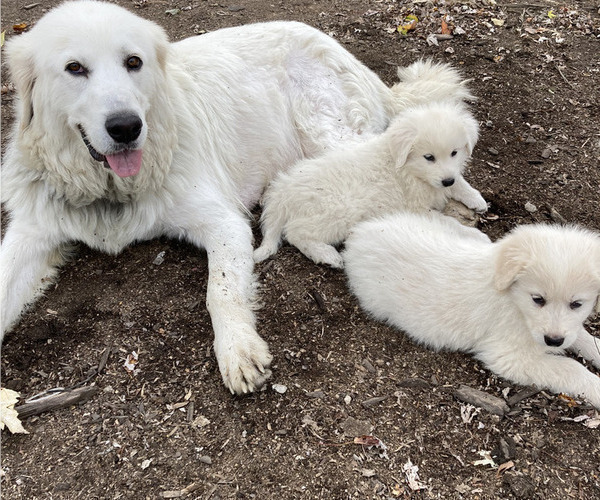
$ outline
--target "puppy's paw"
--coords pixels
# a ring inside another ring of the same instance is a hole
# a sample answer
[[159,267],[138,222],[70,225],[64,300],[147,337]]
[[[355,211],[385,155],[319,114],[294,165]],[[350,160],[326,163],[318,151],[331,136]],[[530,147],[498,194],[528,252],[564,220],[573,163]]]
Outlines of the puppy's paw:
[[267,344],[250,326],[244,326],[229,339],[215,340],[215,353],[224,383],[232,394],[246,394],[260,389],[270,377],[272,372],[269,368],[272,358]]
[[308,242],[304,241],[295,245],[303,254],[317,264],[325,264],[337,269],[343,269],[344,265],[343,257],[340,254],[333,246],[325,243],[313,241]]
[[479,213],[483,213],[487,211],[488,207],[487,203],[483,197],[479,192],[475,192],[472,197],[465,201],[465,205],[469,208]]
[[254,262],[258,263],[263,261],[275,254],[277,251],[277,246],[263,244],[253,252]]

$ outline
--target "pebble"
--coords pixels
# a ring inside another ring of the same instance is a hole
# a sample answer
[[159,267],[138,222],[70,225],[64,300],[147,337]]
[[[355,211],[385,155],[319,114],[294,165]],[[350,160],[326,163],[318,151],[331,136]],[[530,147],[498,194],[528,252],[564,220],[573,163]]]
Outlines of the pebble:
[[528,201],[525,205],[525,209],[530,213],[534,213],[537,211],[537,207],[533,204],[529,202]]
[[287,393],[288,388],[287,386],[280,384],[272,384],[272,389],[279,393],[280,394],[284,394],[286,391]]

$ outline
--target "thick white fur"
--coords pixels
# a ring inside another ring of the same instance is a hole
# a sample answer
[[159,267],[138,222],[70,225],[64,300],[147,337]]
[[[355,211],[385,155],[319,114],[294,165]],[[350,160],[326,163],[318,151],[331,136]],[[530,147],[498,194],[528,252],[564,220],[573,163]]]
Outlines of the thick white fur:
[[420,104],[442,101],[450,101],[457,103],[477,100],[468,87],[468,80],[464,80],[457,69],[446,63],[436,63],[430,60],[420,60],[406,67],[402,67],[397,70],[400,82],[392,86],[392,90],[396,99],[397,106],[402,109]]
[[[317,263],[324,263],[337,268],[343,267],[343,259],[333,245],[342,242],[355,224],[368,218],[399,210],[422,211],[433,209],[442,210],[449,198],[453,198],[478,211],[486,211],[487,205],[481,194],[467,183],[462,173],[478,138],[478,123],[462,104],[450,103],[432,103],[407,109],[399,114],[384,133],[370,138],[363,142],[334,150],[318,158],[301,161],[288,172],[280,173],[268,188],[263,199],[262,225],[263,241],[254,254],[255,261],[261,261],[276,253],[282,235],[305,255]],[[443,182],[454,182],[450,187],[445,187]]]
[[[579,354],[600,369],[600,341],[585,330],[583,323],[592,313],[600,293],[600,234],[573,226],[533,225],[520,226],[495,243],[473,238],[469,228],[460,228],[453,219],[412,214],[397,214],[359,224],[347,240],[344,256],[350,286],[363,308],[376,318],[396,326],[417,341],[435,349],[446,349],[470,352],[492,371],[510,381],[586,398],[600,409],[600,378],[573,359],[561,355],[567,349]],[[556,343],[563,342],[559,347],[548,346],[548,341]],[[539,306],[540,297],[546,302]]]
[[[2,199],[11,219],[1,248],[0,267],[1,332],[7,332],[17,321],[25,306],[35,299],[54,275],[63,245],[75,240],[114,255],[133,242],[163,235],[185,239],[207,250],[209,262],[207,301],[215,335],[215,352],[224,382],[232,392],[243,393],[260,387],[269,375],[270,354],[267,344],[257,335],[252,307],[254,286],[251,230],[247,214],[276,172],[307,156],[316,156],[345,140],[384,131],[396,109],[393,93],[379,78],[327,35],[300,23],[276,22],[225,29],[170,44],[162,28],[113,4],[84,1],[66,3],[45,15],[31,31],[7,42],[6,52],[10,71],[19,96],[16,122],[2,167]],[[131,148],[143,150],[141,172],[131,177],[120,177],[90,156],[78,127],[82,127],[96,152],[110,155],[116,147],[104,126],[108,116],[124,112],[140,117],[143,129]],[[70,74],[66,67],[75,61],[87,68],[86,76]],[[134,55],[144,63],[137,71],[128,70],[126,63]]]

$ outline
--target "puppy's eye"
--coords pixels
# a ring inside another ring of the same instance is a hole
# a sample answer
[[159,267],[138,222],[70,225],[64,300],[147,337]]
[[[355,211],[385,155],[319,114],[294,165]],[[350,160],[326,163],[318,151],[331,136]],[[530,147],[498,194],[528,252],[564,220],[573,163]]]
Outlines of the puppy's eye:
[[451,152],[451,157],[453,157],[457,155],[457,151],[455,150]]
[[81,76],[87,74],[87,69],[80,63],[76,61],[75,61],[68,63],[65,69],[65,70],[74,75]]
[[141,59],[137,56],[130,56],[126,61],[126,65],[127,69],[132,70],[138,70],[142,67],[143,63]]
[[430,154],[427,154],[423,156],[426,160],[430,162],[434,162],[435,160],[435,156]]
[[546,301],[544,297],[537,295],[533,295],[532,298],[533,302],[539,306],[542,307],[546,304]]
[[577,300],[570,303],[569,305],[572,310],[580,308],[582,306],[582,302]]

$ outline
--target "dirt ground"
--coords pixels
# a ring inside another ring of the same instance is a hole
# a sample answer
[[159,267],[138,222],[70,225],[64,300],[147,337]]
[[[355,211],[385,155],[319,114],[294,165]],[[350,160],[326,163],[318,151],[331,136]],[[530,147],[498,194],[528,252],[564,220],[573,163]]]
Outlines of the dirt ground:
[[[367,318],[347,289],[343,273],[311,263],[292,247],[284,246],[274,259],[258,266],[264,306],[259,312],[259,330],[275,354],[273,378],[264,391],[245,397],[232,397],[223,385],[213,353],[210,320],[204,304],[207,273],[206,255],[185,243],[162,239],[133,246],[114,258],[82,247],[61,273],[56,286],[25,315],[2,348],[2,384],[27,398],[54,387],[97,386],[100,391],[84,404],[24,419],[29,435],[2,434],[2,494],[5,499],[304,498],[342,499],[351,498],[600,498],[600,428],[593,428],[599,414],[584,403],[510,384],[496,377],[467,355],[432,352],[410,342],[400,333]],[[519,223],[565,220],[600,229],[600,112],[600,5],[598,1],[425,0],[405,1],[379,0],[231,0],[118,0],[120,4],[164,26],[174,40],[222,27],[276,19],[301,20],[332,35],[391,85],[395,80],[395,68],[425,56],[460,66],[479,99],[473,108],[483,128],[468,178],[492,205],[478,225],[494,239]],[[2,28],[7,38],[17,36],[13,24],[33,24],[55,1],[5,0],[2,6]],[[510,409],[501,416],[468,405],[455,393],[462,384],[505,400]],[[2,130],[10,124],[14,92],[3,73]],[[403,35],[396,30],[410,13],[418,17],[416,28]],[[124,369],[126,357],[135,351],[139,358],[133,374]],[[433,37],[445,21],[451,37]],[[590,320],[588,330],[599,334],[600,317]],[[378,438],[369,444],[354,439],[365,434]],[[100,374],[95,374],[103,355],[108,359]]]

